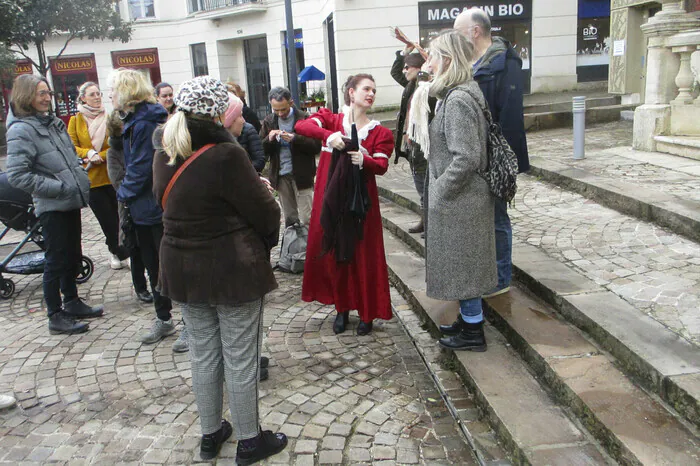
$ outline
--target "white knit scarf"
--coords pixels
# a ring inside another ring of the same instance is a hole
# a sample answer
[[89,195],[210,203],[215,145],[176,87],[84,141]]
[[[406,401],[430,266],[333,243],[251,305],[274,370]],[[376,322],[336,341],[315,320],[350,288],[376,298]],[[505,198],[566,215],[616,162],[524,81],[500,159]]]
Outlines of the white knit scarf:
[[430,150],[429,125],[429,119],[430,109],[428,101],[431,82],[419,82],[412,97],[408,118],[409,123],[408,128],[408,138],[412,141],[420,145],[426,159],[428,158]]

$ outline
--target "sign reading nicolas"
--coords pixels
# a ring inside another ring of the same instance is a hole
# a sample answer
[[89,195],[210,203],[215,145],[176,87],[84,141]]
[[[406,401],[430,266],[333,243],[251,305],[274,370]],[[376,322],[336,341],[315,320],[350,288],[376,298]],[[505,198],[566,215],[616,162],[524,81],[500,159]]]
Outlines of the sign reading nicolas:
[[422,26],[447,25],[451,26],[458,15],[463,11],[470,8],[475,7],[482,9],[491,17],[492,21],[505,20],[529,20],[532,16],[532,0],[484,0],[480,1],[461,1],[439,2],[419,2],[419,24]]
[[142,68],[151,68],[159,66],[158,50],[155,48],[150,49],[146,49],[123,51],[118,51],[112,52],[113,68],[131,68],[135,69]]
[[52,74],[56,75],[90,71],[96,71],[94,55],[88,55],[74,56],[55,58],[50,58],[50,62]]
[[33,70],[32,63],[28,60],[17,60],[15,63],[14,73],[16,76],[24,74],[33,74]]

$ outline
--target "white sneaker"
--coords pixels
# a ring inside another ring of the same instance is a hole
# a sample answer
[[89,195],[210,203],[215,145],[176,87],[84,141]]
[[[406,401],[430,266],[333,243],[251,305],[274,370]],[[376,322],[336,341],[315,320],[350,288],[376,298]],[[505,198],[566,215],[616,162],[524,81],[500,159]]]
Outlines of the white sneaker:
[[0,394],[0,410],[13,407],[16,405],[16,400],[13,396],[9,395],[4,395]]
[[114,270],[118,270],[123,268],[124,266],[122,262],[117,256],[112,254],[110,258],[110,268]]

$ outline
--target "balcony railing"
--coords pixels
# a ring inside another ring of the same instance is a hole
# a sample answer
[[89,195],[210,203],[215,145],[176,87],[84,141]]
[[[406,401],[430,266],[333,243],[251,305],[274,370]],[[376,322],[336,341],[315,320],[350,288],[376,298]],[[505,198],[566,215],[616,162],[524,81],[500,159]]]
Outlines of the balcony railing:
[[264,0],[188,0],[188,12],[191,13],[212,11],[224,8],[234,7],[252,4],[261,4]]

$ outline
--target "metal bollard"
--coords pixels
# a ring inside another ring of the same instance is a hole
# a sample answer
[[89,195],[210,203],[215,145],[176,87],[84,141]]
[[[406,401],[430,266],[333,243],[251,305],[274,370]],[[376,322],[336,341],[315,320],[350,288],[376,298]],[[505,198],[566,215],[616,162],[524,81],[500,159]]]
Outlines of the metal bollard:
[[585,155],[585,125],[586,107],[585,96],[580,96],[578,97],[573,97],[573,144],[574,148],[573,157],[576,160],[584,159]]

